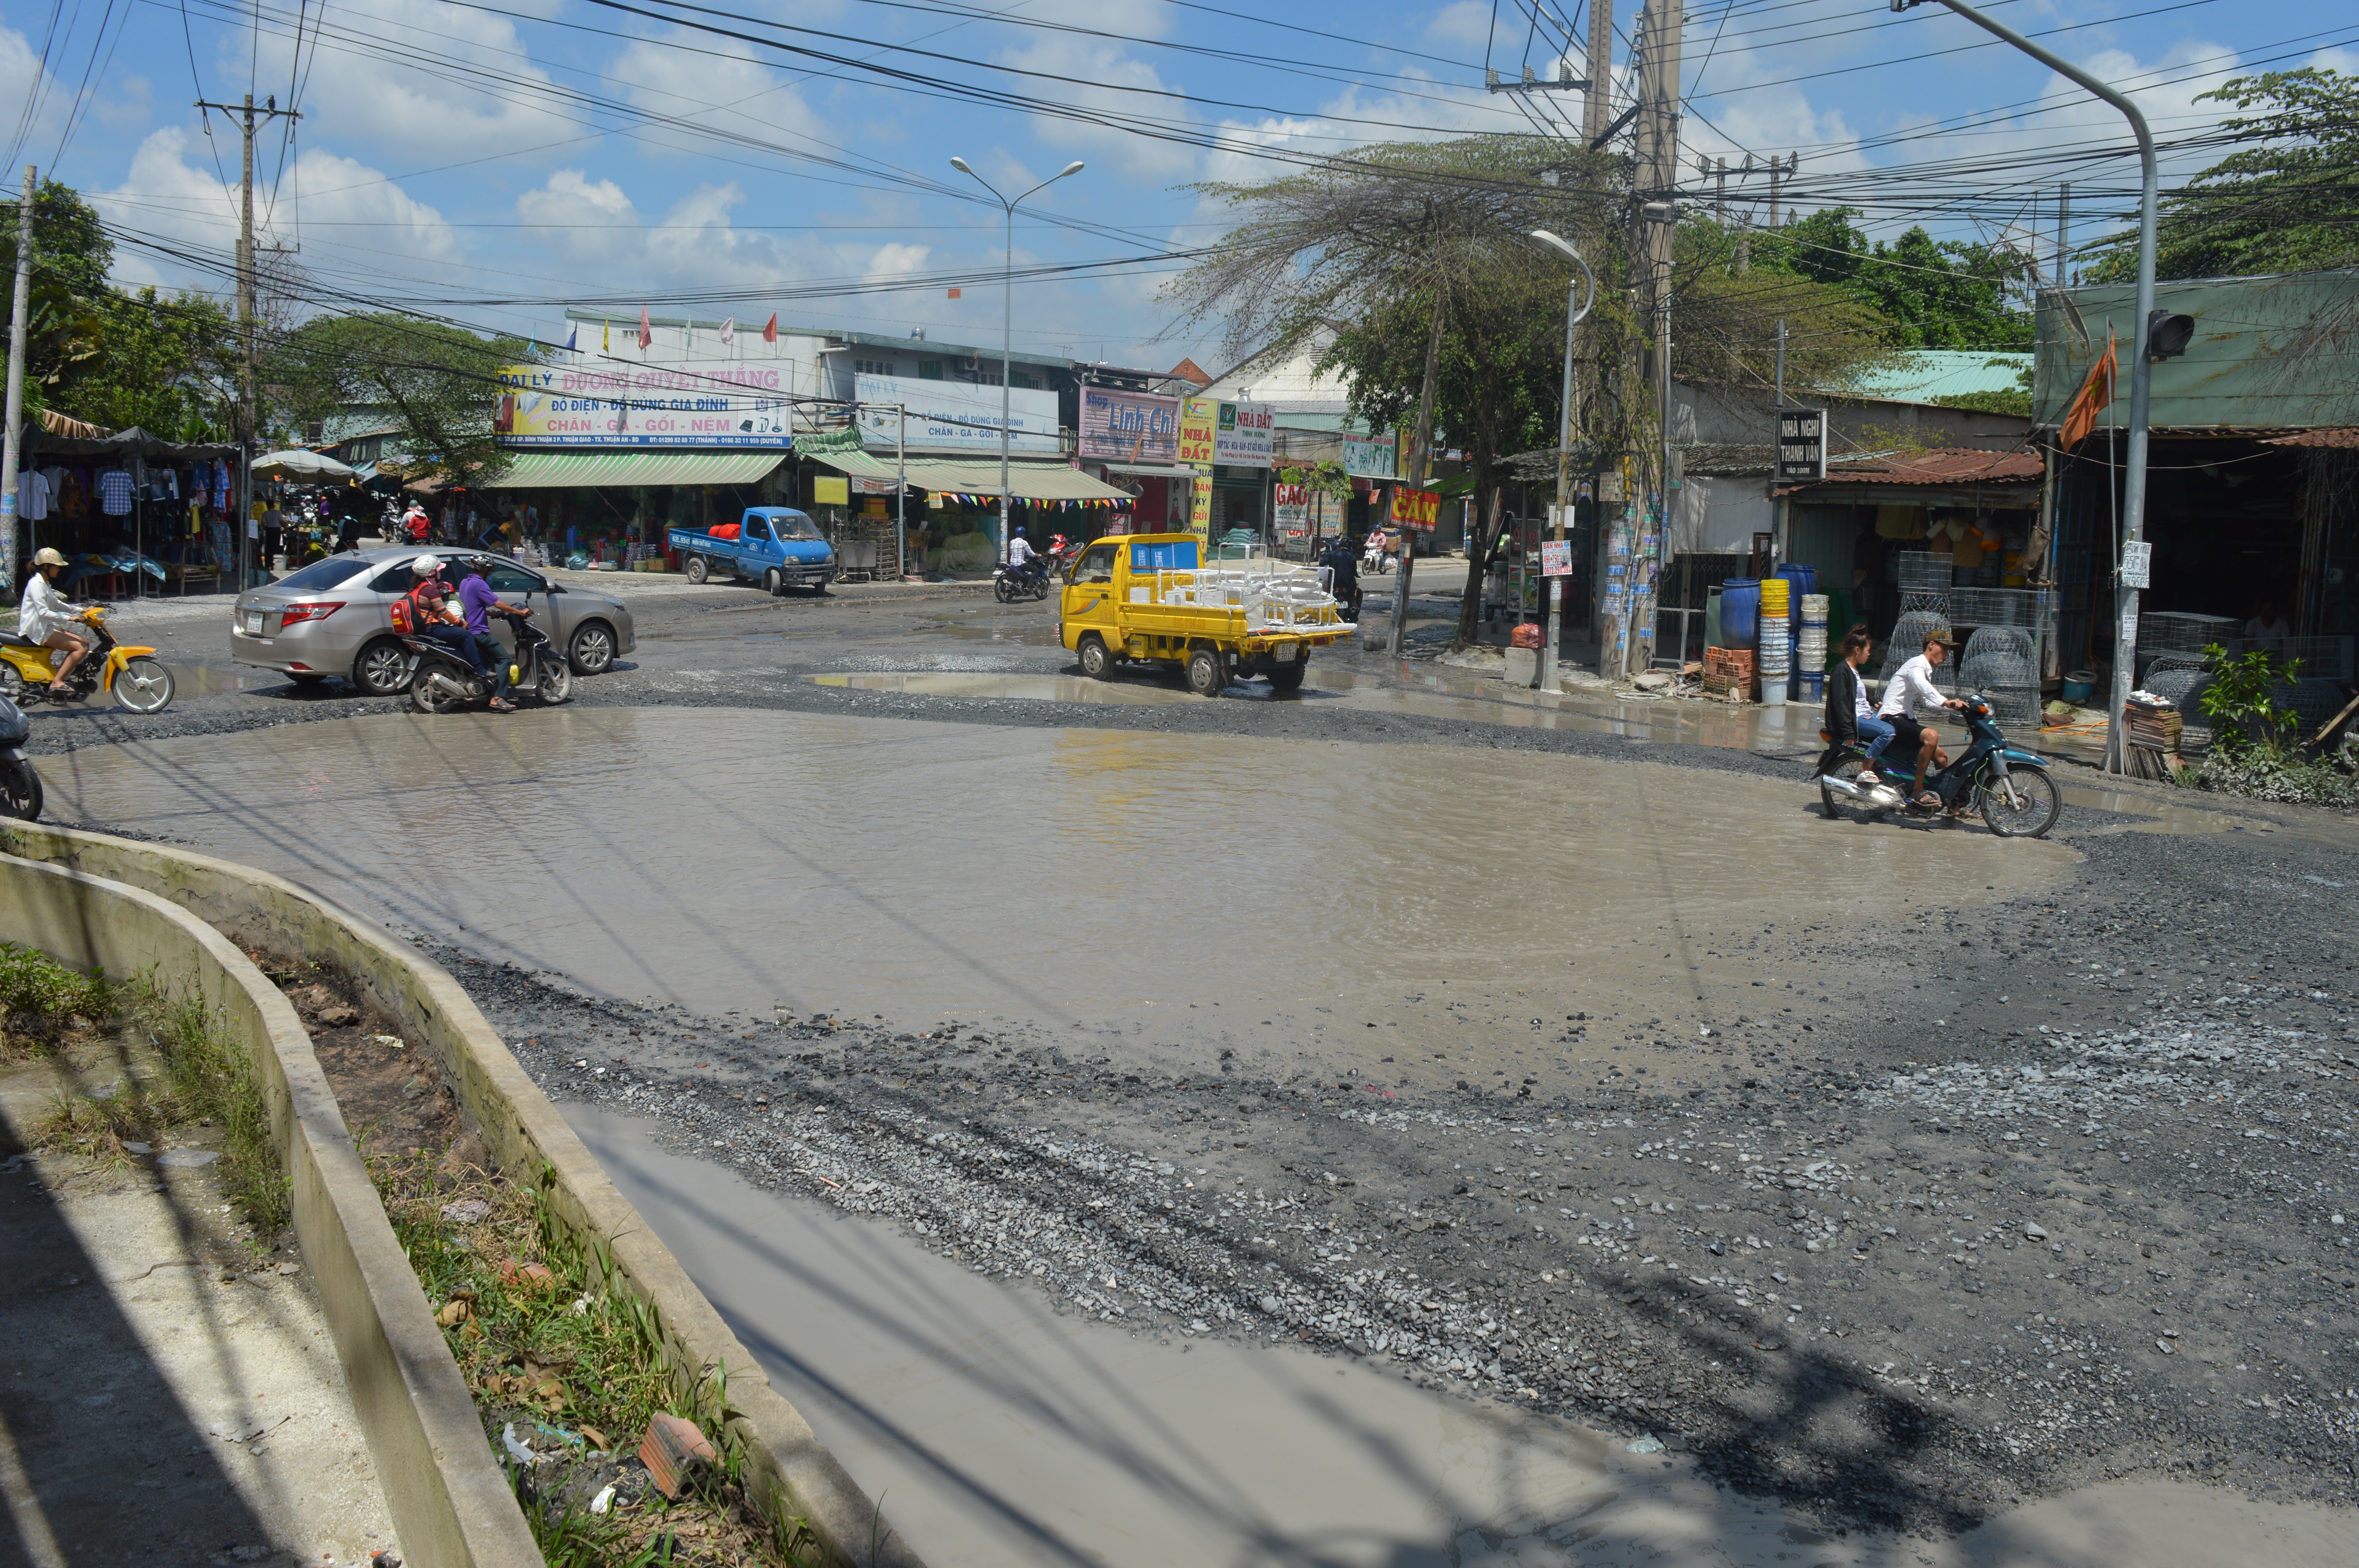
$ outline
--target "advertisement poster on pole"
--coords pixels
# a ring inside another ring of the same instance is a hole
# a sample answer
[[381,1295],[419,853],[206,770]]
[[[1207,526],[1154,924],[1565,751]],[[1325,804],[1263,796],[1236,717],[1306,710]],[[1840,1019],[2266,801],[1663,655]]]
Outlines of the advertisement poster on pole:
[[1567,540],[1544,540],[1541,545],[1542,576],[1549,578],[1569,577],[1572,573],[1571,542]]
[[1437,526],[1441,498],[1437,492],[1414,490],[1404,486],[1395,492],[1391,519],[1397,524],[1422,532],[1432,532]]

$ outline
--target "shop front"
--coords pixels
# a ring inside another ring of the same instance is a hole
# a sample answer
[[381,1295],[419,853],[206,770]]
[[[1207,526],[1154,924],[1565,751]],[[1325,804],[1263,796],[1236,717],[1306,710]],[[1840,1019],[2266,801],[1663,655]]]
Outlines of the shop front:
[[750,505],[792,504],[792,476],[783,451],[562,450],[517,452],[504,471],[442,503],[463,512],[453,530],[467,542],[492,547],[525,546],[529,554],[559,566],[576,561],[592,568],[662,570],[669,566],[665,544],[669,528],[706,529],[715,524],[736,521]]
[[[842,528],[849,537],[879,543],[891,534],[899,547],[904,573],[951,579],[987,578],[1000,556],[1000,463],[993,459],[886,456],[864,449],[851,432],[805,437],[807,505],[826,529]],[[1059,534],[1085,539],[1131,529],[1132,495],[1066,462],[1011,460],[1007,466],[1008,520],[1038,546]],[[906,485],[909,496],[905,519],[897,519],[891,492]],[[853,485],[884,486],[853,507]],[[843,486],[844,506],[831,515],[838,483]],[[819,501],[821,484],[829,485],[829,502]]]
[[108,598],[234,586],[238,554],[239,448],[229,444],[179,444],[159,439],[138,428],[105,435],[59,435],[34,424],[25,433],[19,486],[19,555],[26,561],[37,548],[57,548],[70,562],[62,579],[70,592]]

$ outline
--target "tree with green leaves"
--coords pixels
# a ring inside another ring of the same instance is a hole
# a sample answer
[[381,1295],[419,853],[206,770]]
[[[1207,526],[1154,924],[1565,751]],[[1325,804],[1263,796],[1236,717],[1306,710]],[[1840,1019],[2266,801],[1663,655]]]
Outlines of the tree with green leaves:
[[1891,242],[1871,241],[1853,222],[1863,215],[1859,209],[1833,206],[1751,237],[1753,269],[1789,276],[1830,286],[1874,310],[1883,320],[1882,341],[1897,349],[2027,351],[2032,346],[2032,319],[2017,300],[2025,264],[2007,249],[1962,241],[1935,241],[1923,227],[1913,227]]
[[494,439],[493,417],[501,390],[496,373],[527,359],[528,343],[389,312],[315,318],[288,331],[271,352],[265,378],[278,390],[278,413],[298,428],[319,424],[340,410],[356,405],[381,409],[419,472],[443,472],[476,484],[505,469],[509,456]]
[[[2304,69],[2234,78],[2195,100],[2232,104],[2241,113],[2223,120],[2215,135],[2238,149],[2164,198],[2158,223],[2157,276],[2170,279],[2267,275],[2359,265],[2359,80],[2327,68]],[[2127,283],[2136,277],[2136,244],[2134,232],[2102,241],[2084,276],[2093,283]]]

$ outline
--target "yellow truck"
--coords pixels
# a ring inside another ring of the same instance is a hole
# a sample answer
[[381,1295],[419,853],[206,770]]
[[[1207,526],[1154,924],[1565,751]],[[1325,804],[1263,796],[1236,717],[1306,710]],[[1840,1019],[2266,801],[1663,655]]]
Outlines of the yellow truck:
[[1262,676],[1279,691],[1297,690],[1303,681],[1311,651],[1355,634],[1318,571],[1255,556],[1237,561],[1203,562],[1200,537],[1186,533],[1113,535],[1090,544],[1074,564],[1060,600],[1060,639],[1093,679],[1111,680],[1124,660],[1181,668],[1190,689],[1205,697],[1220,696],[1232,678]]

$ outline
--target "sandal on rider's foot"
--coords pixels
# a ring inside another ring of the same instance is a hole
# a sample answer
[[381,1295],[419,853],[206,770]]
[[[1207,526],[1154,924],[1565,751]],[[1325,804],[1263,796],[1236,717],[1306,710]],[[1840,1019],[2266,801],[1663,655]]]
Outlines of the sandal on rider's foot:
[[516,711],[516,706],[513,703],[502,698],[493,698],[489,705],[490,710],[497,712],[512,712]]
[[1911,806],[1923,809],[1937,809],[1943,804],[1938,794],[1929,790],[1919,794],[1910,802]]

